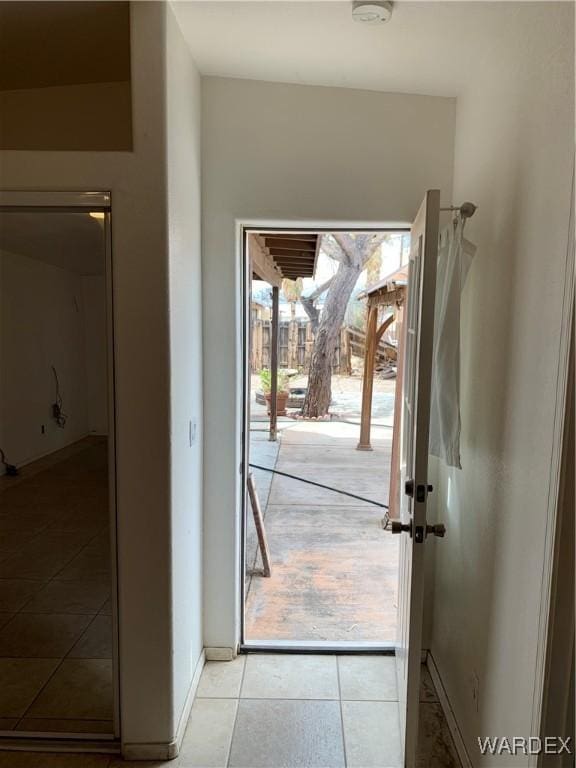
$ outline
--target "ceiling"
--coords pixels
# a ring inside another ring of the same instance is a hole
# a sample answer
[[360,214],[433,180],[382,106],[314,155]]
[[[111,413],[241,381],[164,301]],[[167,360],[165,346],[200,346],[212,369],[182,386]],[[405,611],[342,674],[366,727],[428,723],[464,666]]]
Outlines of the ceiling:
[[127,2],[34,2],[0,2],[0,90],[12,90],[87,83],[126,81],[130,79],[130,45],[129,6]]
[[[173,2],[173,7],[201,74],[292,83],[447,96],[457,96],[469,81],[470,68],[481,68],[487,57],[504,56],[512,36],[521,34],[523,25],[536,22],[544,7],[552,5],[544,2],[396,2],[391,21],[382,25],[364,25],[351,20],[351,0],[310,2],[306,0],[287,2],[272,0],[250,2],[184,1]],[[520,13],[524,24],[517,24]]]
[[1,212],[0,217],[0,250],[40,261],[80,275],[96,275],[103,274],[105,270],[105,242],[102,221],[92,218],[89,213]]

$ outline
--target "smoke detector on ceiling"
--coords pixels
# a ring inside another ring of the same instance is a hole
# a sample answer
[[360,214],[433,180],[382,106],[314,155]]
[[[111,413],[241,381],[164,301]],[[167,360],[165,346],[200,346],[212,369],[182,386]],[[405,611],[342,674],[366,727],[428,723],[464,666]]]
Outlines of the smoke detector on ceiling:
[[369,24],[385,23],[391,18],[393,6],[393,3],[388,0],[373,0],[371,3],[364,0],[354,0],[353,4],[352,13],[353,19],[358,22]]

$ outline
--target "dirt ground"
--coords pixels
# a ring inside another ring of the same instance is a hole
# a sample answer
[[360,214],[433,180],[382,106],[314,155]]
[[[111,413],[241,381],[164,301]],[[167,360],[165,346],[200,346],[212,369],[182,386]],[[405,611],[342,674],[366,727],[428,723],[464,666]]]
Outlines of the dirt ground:
[[[347,376],[335,374],[332,377],[332,390],[333,396],[339,394],[357,394],[361,399],[362,385],[362,376]],[[374,378],[374,392],[394,393],[395,389],[395,379],[384,379]],[[308,379],[307,374],[299,374],[290,378],[290,387],[306,387]],[[251,382],[252,392],[260,388],[260,378],[258,374],[251,375]]]
[[[339,418],[358,420],[361,412],[362,388],[362,377],[355,376],[332,375],[332,403],[330,409],[331,416]],[[391,425],[393,419],[395,384],[395,379],[383,379],[375,378],[372,402],[372,423]],[[251,375],[251,410],[253,420],[266,415],[266,408],[255,401],[255,392],[261,389],[259,375]],[[308,375],[297,375],[290,378],[290,387],[307,387]],[[296,414],[297,410],[289,410],[288,414]]]

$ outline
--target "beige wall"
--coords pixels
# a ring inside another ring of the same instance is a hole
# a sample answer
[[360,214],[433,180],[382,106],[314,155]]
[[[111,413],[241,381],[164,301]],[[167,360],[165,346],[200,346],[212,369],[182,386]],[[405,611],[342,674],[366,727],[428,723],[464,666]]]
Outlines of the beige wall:
[[427,188],[441,188],[444,201],[451,198],[455,101],[449,98],[397,95],[347,89],[309,87],[209,77],[203,79],[203,238],[205,471],[204,475],[205,645],[209,647],[234,647],[239,637],[239,526],[241,438],[241,361],[240,256],[236,249],[236,219],[324,222],[411,222]]
[[[454,200],[473,199],[479,209],[467,227],[467,236],[479,246],[462,299],[462,471],[441,469],[435,485],[436,517],[447,525],[447,537],[436,543],[436,569],[432,649],[474,766],[528,765],[526,757],[479,758],[477,735],[537,735],[538,723],[533,723],[541,590],[546,542],[550,464],[553,446],[556,386],[566,264],[574,138],[573,5],[566,3],[535,3],[490,10],[503,15],[491,38],[490,55],[482,61],[467,61],[469,82],[457,105]],[[480,29],[484,4],[470,5],[470,23]],[[473,699],[473,676],[479,679],[479,702]]]
[[132,149],[132,107],[130,81],[119,82],[79,84],[7,91],[0,91],[0,149],[9,150],[116,151]]
[[82,2],[16,1],[0,5],[0,149],[26,150],[105,151],[131,150],[132,146],[130,72],[130,44],[129,3],[86,0]]
[[112,194],[112,230],[116,396],[121,736],[125,751],[132,756],[167,756],[173,744],[201,650],[201,555],[200,551],[201,489],[201,430],[193,447],[189,447],[189,420],[201,423],[200,213],[199,112],[199,79],[167,4],[152,2],[131,4],[132,82],[134,152],[37,152],[5,151],[0,154],[1,186],[10,189],[45,189],[110,190]]
[[104,435],[108,433],[108,369],[107,352],[108,344],[106,311],[107,307],[105,277],[101,275],[82,276],[82,289],[85,323],[84,337],[85,341],[86,377],[86,388],[88,427],[88,431],[93,434]]
[[117,463],[121,718],[123,742],[138,744],[145,742],[167,743],[174,735],[172,678],[171,539],[170,505],[169,358],[167,228],[165,125],[165,92],[164,5],[152,2],[132,4],[132,92],[134,108],[134,153],[51,152],[1,152],[1,181],[3,188],[112,190],[112,212],[117,418]]
[[[35,259],[16,254],[0,253],[0,383],[1,393],[0,424],[1,444],[9,462],[20,466],[66,446],[86,436],[89,430],[86,368],[85,317],[81,276]],[[51,365],[57,369],[63,403],[62,408],[67,417],[65,428],[59,428],[52,417],[51,406],[56,400],[56,388]]]

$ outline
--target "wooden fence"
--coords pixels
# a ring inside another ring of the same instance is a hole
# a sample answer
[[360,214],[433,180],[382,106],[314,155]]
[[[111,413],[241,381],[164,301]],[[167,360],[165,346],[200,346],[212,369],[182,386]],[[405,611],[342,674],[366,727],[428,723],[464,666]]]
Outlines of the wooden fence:
[[[279,367],[304,372],[308,371],[313,344],[313,337],[310,324],[306,319],[296,319],[292,320],[281,320],[279,326]],[[343,375],[350,375],[352,371],[352,356],[363,358],[365,353],[365,331],[348,325],[341,330],[339,344],[336,350],[333,365],[333,372]],[[270,320],[253,317],[251,331],[251,372],[255,373],[270,367],[270,344],[271,324]],[[396,363],[397,347],[385,339],[381,339],[376,354],[376,370],[383,368]]]
[[[381,339],[376,350],[375,366],[377,370],[390,364],[395,364],[397,357],[397,347],[385,339]],[[351,327],[347,327],[348,336],[348,342],[352,355],[363,358],[365,353],[365,331]]]
[[[279,367],[304,372],[308,371],[313,345],[313,336],[310,323],[307,319],[293,319],[289,320],[281,320],[279,324]],[[251,335],[251,372],[256,373],[263,369],[269,368],[270,362],[270,347],[271,321],[257,318],[252,320]],[[340,341],[335,353],[333,364],[333,372],[345,375],[351,375],[351,363],[349,337],[348,328],[342,328],[340,336]]]

